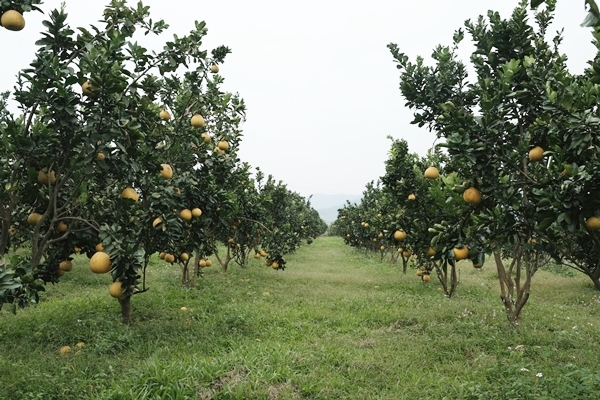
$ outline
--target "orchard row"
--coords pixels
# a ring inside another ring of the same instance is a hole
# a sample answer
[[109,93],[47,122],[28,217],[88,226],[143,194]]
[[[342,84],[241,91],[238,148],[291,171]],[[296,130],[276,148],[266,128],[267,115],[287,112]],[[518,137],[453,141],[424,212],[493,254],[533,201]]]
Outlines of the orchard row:
[[[554,14],[555,1],[546,1],[542,9],[530,14],[523,1],[507,20],[492,11],[456,31],[449,46],[437,46],[432,53],[433,65],[427,65],[422,56],[413,61],[394,44],[388,45],[400,73],[400,89],[408,107],[414,111],[414,123],[435,133],[439,141],[424,158],[410,153],[404,140],[393,141],[384,176],[367,186],[361,204],[348,204],[340,210],[334,229],[349,245],[381,252],[382,258],[391,249],[392,261],[401,257],[406,271],[408,261],[413,259],[424,281],[435,270],[447,296],[452,296],[458,284],[457,260],[469,259],[475,268],[484,267],[485,258],[490,256],[499,276],[501,298],[509,320],[517,324],[531,291],[531,281],[536,271],[550,260],[583,273],[600,290],[600,112],[598,108],[600,97],[598,55],[589,63],[591,67],[579,76],[567,70],[566,55],[559,53],[560,32],[549,42],[547,33]],[[458,59],[457,52],[467,32],[475,47],[468,66]],[[598,48],[600,36],[594,32],[594,43]]]
[[[0,157],[2,161],[0,206],[0,304],[11,303],[15,309],[36,301],[47,283],[55,283],[73,267],[72,260],[75,252],[88,255],[92,272],[112,274],[110,293],[120,301],[124,323],[131,320],[131,297],[149,290],[146,274],[151,256],[158,253],[165,262],[180,264],[184,286],[195,286],[203,267],[211,266],[207,256],[214,255],[225,272],[231,261],[245,267],[250,257],[263,258],[272,269],[285,269],[285,255],[324,232],[326,226],[309,202],[282,183],[241,161],[237,156],[242,136],[240,127],[245,118],[245,103],[238,95],[221,91],[223,78],[218,71],[230,50],[224,45],[208,51],[201,47],[207,30],[204,22],[197,22],[190,34],[167,41],[161,51],[155,52],[138,45],[138,35],[161,35],[168,26],[164,21],[150,18],[149,9],[140,3],[133,8],[115,0],[105,9],[99,25],[75,31],[68,25],[64,9],[51,11],[33,62],[19,73],[12,99],[7,92],[0,99]],[[2,26],[17,31],[11,18],[36,8],[38,0],[14,1],[0,10]],[[7,110],[11,99],[19,106],[19,116]],[[2,36],[18,35],[5,30]]]

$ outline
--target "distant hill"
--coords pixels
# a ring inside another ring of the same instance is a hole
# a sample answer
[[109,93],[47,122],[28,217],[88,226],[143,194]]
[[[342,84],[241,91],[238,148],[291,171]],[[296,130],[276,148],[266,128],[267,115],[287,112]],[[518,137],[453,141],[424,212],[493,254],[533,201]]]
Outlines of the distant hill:
[[333,222],[337,219],[337,210],[345,205],[347,200],[353,203],[358,203],[362,196],[358,195],[354,195],[338,194],[334,195],[318,194],[314,194],[311,199],[311,206],[318,211],[321,218],[329,224]]

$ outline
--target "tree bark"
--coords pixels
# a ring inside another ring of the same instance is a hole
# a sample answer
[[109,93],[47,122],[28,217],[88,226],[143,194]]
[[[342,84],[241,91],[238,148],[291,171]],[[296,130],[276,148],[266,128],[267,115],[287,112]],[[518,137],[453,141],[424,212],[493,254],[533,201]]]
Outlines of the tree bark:
[[127,325],[131,325],[132,321],[131,316],[131,296],[127,296],[125,297],[119,298],[119,302],[121,306],[122,322]]
[[215,256],[219,262],[222,268],[222,272],[226,273],[228,269],[229,264],[232,259],[231,254],[231,247],[228,243],[227,248],[227,252],[224,260],[222,260],[219,256],[218,251],[215,252]]
[[596,290],[600,290],[600,262],[596,265],[595,265],[594,269],[588,273],[587,274],[588,276],[592,281]]
[[[455,292],[459,282],[458,277],[456,270],[456,262],[450,262],[446,261],[438,263],[433,263],[437,273],[439,281],[442,285],[445,295],[449,298],[451,298]],[[448,265],[450,265],[450,275],[448,275]]]
[[201,256],[200,249],[198,246],[196,249],[196,254],[194,260],[194,267],[192,281],[192,287],[196,288],[197,286],[197,279],[199,275],[200,271],[199,260],[200,262]]

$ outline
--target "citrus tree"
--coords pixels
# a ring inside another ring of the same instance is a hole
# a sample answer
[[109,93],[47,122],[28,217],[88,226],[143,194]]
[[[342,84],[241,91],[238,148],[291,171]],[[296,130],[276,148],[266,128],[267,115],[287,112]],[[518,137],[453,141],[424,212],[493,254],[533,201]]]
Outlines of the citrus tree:
[[231,153],[239,141],[239,125],[243,116],[244,104],[238,97],[218,90],[223,78],[213,74],[230,49],[218,47],[209,54],[199,46],[207,31],[204,23],[198,23],[190,34],[166,43],[163,51],[156,53],[139,46],[134,40],[136,32],[160,35],[168,25],[162,21],[151,21],[148,8],[139,3],[135,8],[126,7],[122,2],[114,1],[104,11],[101,28],[81,29],[77,35],[67,26],[65,9],[53,11],[45,24],[49,30],[38,43],[40,48],[33,63],[20,74],[15,97],[24,115],[16,119],[4,112],[2,125],[9,167],[3,173],[10,177],[3,189],[2,200],[15,205],[10,211],[11,220],[3,219],[3,227],[16,220],[28,231],[32,254],[11,261],[4,269],[3,283],[11,274],[12,284],[0,287],[3,300],[24,305],[48,282],[55,282],[61,274],[70,269],[70,254],[81,250],[89,255],[92,272],[110,273],[114,281],[109,292],[121,302],[123,322],[131,320],[130,300],[132,295],[147,291],[145,274],[151,254],[160,250],[178,251],[174,244],[191,235],[189,223],[202,197],[208,211],[213,205],[217,212],[222,183],[237,160]]
[[475,244],[475,238],[469,228],[469,203],[477,204],[480,199],[467,199],[468,193],[464,194],[466,188],[458,184],[463,182],[455,172],[447,173],[443,169],[446,159],[439,151],[430,151],[426,158],[408,152],[408,144],[403,140],[394,140],[392,146],[390,156],[386,162],[386,173],[382,178],[384,190],[388,192],[394,203],[402,206],[402,212],[398,214],[393,237],[403,245],[404,272],[406,272],[406,256],[413,257],[418,267],[417,273],[425,282],[429,281],[431,271],[435,270],[446,295],[451,298],[458,285],[457,261],[469,258],[473,260],[473,265],[479,268],[483,266],[483,254]]
[[[581,26],[594,27],[593,42],[598,50],[595,58],[589,61],[590,68],[581,76],[570,74],[563,62],[553,64],[554,76],[545,82],[537,81],[545,95],[543,112],[535,122],[539,135],[547,140],[548,164],[542,169],[546,177],[545,182],[547,189],[535,192],[538,202],[538,217],[542,239],[535,244],[551,255],[556,261],[583,273],[591,279],[596,289],[600,289],[600,241],[597,232],[599,228],[600,205],[597,200],[600,193],[597,179],[599,168],[598,143],[596,133],[598,129],[598,85],[600,81],[600,15],[596,1],[585,0],[589,13]],[[534,9],[544,2],[532,0],[531,5]]]
[[430,226],[426,219],[433,217],[426,209],[426,204],[431,200],[428,194],[429,180],[423,176],[423,171],[430,166],[426,164],[415,154],[409,153],[408,144],[405,140],[394,140],[389,153],[389,157],[385,163],[386,173],[381,179],[384,191],[397,207],[395,218],[388,227],[387,236],[397,244],[399,254],[403,263],[403,273],[407,272],[408,262],[410,258],[418,259],[421,265],[429,245],[429,239],[427,230]]
[[232,260],[242,267],[247,266],[250,254],[254,249],[254,255],[259,254],[258,247],[260,243],[262,221],[266,218],[264,209],[259,201],[259,195],[254,182],[250,175],[250,165],[244,162],[230,177],[227,183],[233,197],[228,212],[228,218],[221,223],[215,233],[217,242],[222,244],[221,249],[226,248],[224,257],[218,250],[214,252],[222,268],[222,272],[227,272],[228,266]]
[[[456,50],[464,35],[462,30],[455,32],[452,47],[438,46],[433,52],[434,66],[426,66],[422,57],[413,62],[392,43],[388,46],[401,71],[400,87],[409,107],[415,110],[414,123],[427,127],[445,139],[449,159],[447,168],[465,179],[466,185],[480,191],[482,198],[471,214],[471,222],[474,230],[484,235],[487,251],[493,253],[500,281],[501,297],[509,320],[517,324],[521,318],[521,311],[530,296],[532,276],[547,259],[532,243],[537,233],[536,205],[532,200],[532,191],[544,188],[531,169],[544,160],[543,144],[535,133],[535,121],[543,106],[544,95],[534,81],[549,78],[553,72],[552,68],[536,69],[534,65],[547,66],[564,63],[564,57],[558,53],[556,46],[547,42],[545,37],[552,15],[554,2],[550,2],[545,10],[535,15],[535,27],[528,23],[527,2],[523,1],[508,20],[502,19],[498,13],[490,11],[486,19],[482,16],[476,21],[467,21],[465,25],[476,47],[471,59],[476,76],[472,83],[468,81],[466,65],[457,59]],[[511,261],[505,264],[503,258]]]
[[594,72],[592,67],[582,76],[574,76],[567,71],[563,63],[551,66],[556,71],[553,79],[538,83],[546,93],[543,110],[535,122],[536,134],[544,142],[547,149],[544,153],[548,160],[547,164],[534,166],[536,175],[544,187],[532,191],[533,201],[537,203],[536,212],[539,230],[536,246],[552,256],[557,261],[583,273],[590,278],[596,288],[600,290],[600,240],[597,232],[600,228],[600,182],[597,177],[600,170],[600,143],[596,134],[600,121],[597,106],[600,93],[598,86],[593,81]]

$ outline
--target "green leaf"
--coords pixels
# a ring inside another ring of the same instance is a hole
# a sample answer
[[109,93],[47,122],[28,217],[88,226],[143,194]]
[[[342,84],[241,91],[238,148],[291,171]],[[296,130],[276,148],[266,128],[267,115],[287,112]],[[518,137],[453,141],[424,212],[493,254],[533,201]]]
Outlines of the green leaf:
[[594,27],[599,25],[600,23],[600,18],[593,13],[589,12],[584,20],[581,24],[580,26],[583,27]]
[[550,227],[555,220],[555,218],[553,217],[551,218],[547,218],[543,220],[539,223],[538,228],[539,231],[543,231]]
[[600,18],[600,11],[597,4],[596,4],[595,0],[585,0],[585,4],[589,5],[589,11],[593,14],[598,18]]
[[545,0],[531,0],[531,9],[535,9],[539,6],[545,2]]

